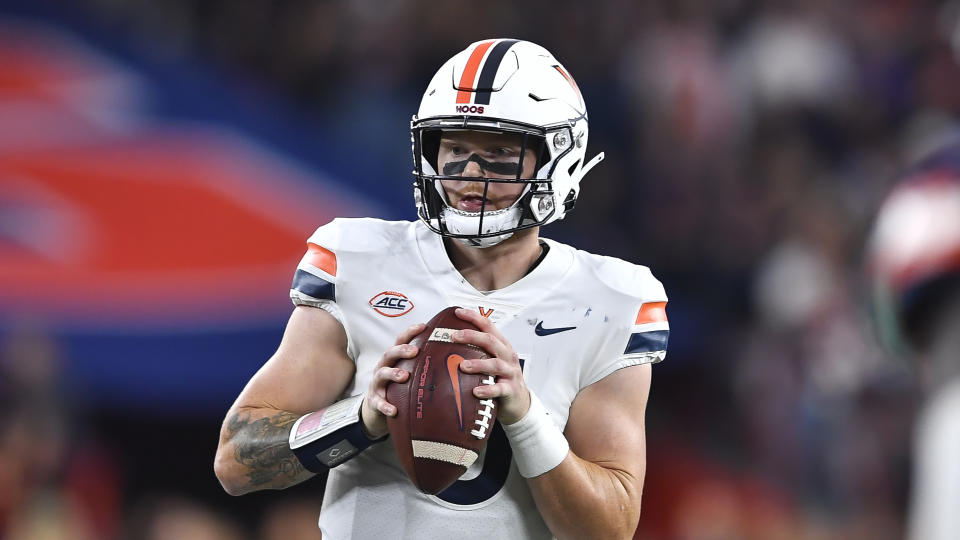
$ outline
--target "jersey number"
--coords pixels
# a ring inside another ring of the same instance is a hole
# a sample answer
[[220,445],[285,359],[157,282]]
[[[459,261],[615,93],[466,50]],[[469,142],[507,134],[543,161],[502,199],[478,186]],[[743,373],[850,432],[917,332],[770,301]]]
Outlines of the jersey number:
[[[461,505],[471,505],[481,503],[491,498],[502,489],[509,473],[512,457],[512,450],[502,427],[498,420],[495,424],[488,440],[481,473],[476,477],[470,480],[459,480],[436,496],[441,499],[450,503]],[[521,370],[525,363],[524,359],[520,359]]]

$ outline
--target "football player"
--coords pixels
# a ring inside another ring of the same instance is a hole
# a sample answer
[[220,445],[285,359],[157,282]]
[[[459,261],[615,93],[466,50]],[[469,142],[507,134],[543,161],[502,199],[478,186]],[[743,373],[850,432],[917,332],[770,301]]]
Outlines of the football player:
[[[230,494],[291,486],[317,473],[328,474],[319,525],[325,538],[630,538],[638,522],[645,469],[644,413],[651,381],[651,365],[665,357],[669,331],[664,289],[646,267],[587,253],[539,236],[539,227],[563,218],[576,204],[582,178],[603,156],[586,161],[588,122],[584,100],[570,73],[544,47],[508,38],[475,42],[444,64],[429,83],[411,127],[418,222],[390,222],[374,219],[337,219],[315,230],[295,274],[290,296],[296,305],[278,350],[244,388],[224,420],[215,466],[218,478]],[[491,358],[462,363],[463,372],[494,375],[496,384],[475,388],[476,397],[496,399],[499,418],[483,454],[452,487],[435,496],[420,493],[405,474],[391,444],[380,442],[387,436],[386,418],[397,411],[385,398],[387,383],[406,381],[410,375],[393,364],[418,352],[409,342],[435,313],[448,306],[462,306],[457,315],[481,329],[460,331],[454,339],[486,349]]]
[[881,336],[890,349],[916,361],[926,395],[917,426],[914,451],[915,461],[908,536],[916,540],[956,539],[960,526],[960,459],[960,358],[960,147],[950,147],[935,153],[910,170],[901,183],[889,194],[878,215],[868,252],[870,269],[873,275],[876,312]]

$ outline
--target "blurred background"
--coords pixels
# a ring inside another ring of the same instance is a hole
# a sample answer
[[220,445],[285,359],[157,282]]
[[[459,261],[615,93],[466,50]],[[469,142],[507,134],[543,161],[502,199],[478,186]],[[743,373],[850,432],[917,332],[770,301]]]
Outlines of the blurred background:
[[648,472],[638,539],[881,539],[902,537],[910,479],[910,438],[918,391],[909,365],[885,356],[872,334],[861,249],[876,207],[904,165],[957,133],[953,118],[960,110],[960,70],[949,46],[960,4],[922,0],[728,0],[572,1],[280,0],[0,0],[0,538],[313,539],[323,480],[316,479],[289,490],[229,498],[218,485],[212,467],[221,419],[244,383],[276,348],[291,307],[286,292],[309,233],[337,215],[414,219],[408,126],[426,83],[441,63],[475,39],[517,37],[546,45],[574,75],[588,103],[591,125],[589,156],[604,150],[608,159],[586,179],[576,211],[543,235],[651,267],[667,288],[672,335],[667,361],[656,366],[648,415]]

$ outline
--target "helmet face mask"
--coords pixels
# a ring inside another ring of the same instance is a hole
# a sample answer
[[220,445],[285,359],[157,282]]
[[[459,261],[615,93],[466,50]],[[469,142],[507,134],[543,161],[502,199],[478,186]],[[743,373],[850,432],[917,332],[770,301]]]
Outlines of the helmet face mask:
[[[420,219],[432,230],[444,236],[460,239],[475,247],[488,247],[506,239],[514,232],[542,225],[550,221],[555,214],[554,195],[550,181],[543,181],[550,176],[545,164],[552,162],[555,166],[557,160],[550,160],[546,144],[546,131],[506,125],[499,129],[492,129],[484,123],[474,130],[470,119],[457,118],[457,129],[452,129],[447,119],[432,119],[414,124],[412,128],[415,155],[419,153],[424,158],[415,162],[415,194]],[[447,162],[438,174],[438,147],[443,133],[451,131],[474,131],[518,135],[520,147],[519,160],[491,163],[474,154],[459,162]],[[467,181],[483,183],[483,200],[487,202],[479,212],[466,212],[451,206],[443,181]],[[497,188],[497,184],[522,184],[523,188],[510,207],[500,209],[490,208],[488,195]],[[463,169],[470,162],[477,162],[485,176],[463,177]],[[532,175],[523,175],[531,154],[536,157]]]
[[[585,106],[575,83],[549,52],[535,44],[514,40],[488,40],[473,44],[444,64],[428,86],[419,110],[410,123],[414,162],[414,192],[418,216],[431,230],[446,237],[456,238],[474,247],[489,247],[509,238],[514,232],[540,226],[562,218],[573,206],[578,195],[580,178],[602,158],[602,153],[585,166],[584,159],[588,129]],[[444,132],[471,131],[514,135],[520,142],[520,161],[492,164],[475,155],[438,170],[439,141]],[[483,182],[483,200],[500,183],[525,184],[519,196],[509,208],[492,209],[485,203],[478,212],[467,212],[450,206],[443,181],[467,179],[460,174],[470,161],[477,162],[485,176],[470,176],[469,181]],[[529,151],[537,158],[531,176],[523,175]]]

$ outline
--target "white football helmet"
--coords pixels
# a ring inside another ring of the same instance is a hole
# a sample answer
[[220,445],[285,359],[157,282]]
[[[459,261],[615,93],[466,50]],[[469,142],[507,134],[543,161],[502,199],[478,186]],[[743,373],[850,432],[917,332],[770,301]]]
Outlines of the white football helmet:
[[889,194],[881,208],[874,226],[867,253],[868,270],[872,277],[875,314],[881,339],[894,353],[922,350],[931,319],[937,316],[939,304],[960,288],[960,147],[948,147],[924,159],[905,174],[902,182]]
[[[560,219],[575,206],[581,178],[604,157],[602,153],[585,163],[588,128],[587,112],[579,89],[567,70],[544,48],[533,43],[511,39],[491,39],[473,43],[444,64],[429,83],[418,112],[411,120],[412,147],[414,162],[414,194],[419,218],[432,230],[444,236],[456,238],[474,247],[489,247],[509,238],[515,231],[546,224]],[[523,149],[532,149],[538,157],[534,178],[522,178],[522,151],[516,179],[482,177],[485,195],[490,182],[520,182],[527,184],[515,203],[508,208],[492,211],[466,212],[450,206],[441,180],[461,178],[443,174],[436,169],[441,132],[471,130],[521,134]]]

